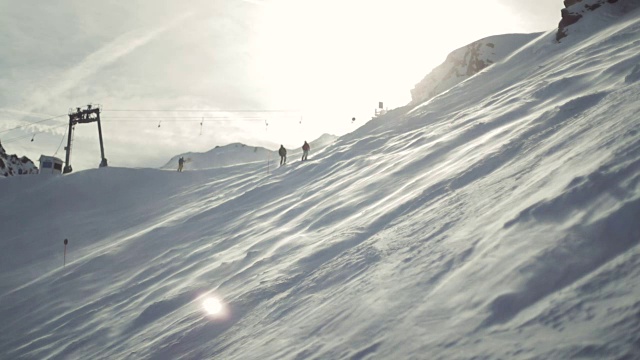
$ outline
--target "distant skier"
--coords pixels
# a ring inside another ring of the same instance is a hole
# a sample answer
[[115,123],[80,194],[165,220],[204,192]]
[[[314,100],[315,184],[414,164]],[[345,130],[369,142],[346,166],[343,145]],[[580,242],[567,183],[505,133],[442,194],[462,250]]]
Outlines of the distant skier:
[[310,149],[310,145],[305,141],[302,147],[303,153],[302,157],[302,161],[308,160],[307,159],[307,157]]
[[280,163],[281,166],[285,164],[286,164],[286,154],[287,152],[283,145],[282,144],[278,152],[281,158]]
[[180,157],[178,161],[179,165],[178,168],[178,172],[182,172],[183,171],[184,159],[183,157]]

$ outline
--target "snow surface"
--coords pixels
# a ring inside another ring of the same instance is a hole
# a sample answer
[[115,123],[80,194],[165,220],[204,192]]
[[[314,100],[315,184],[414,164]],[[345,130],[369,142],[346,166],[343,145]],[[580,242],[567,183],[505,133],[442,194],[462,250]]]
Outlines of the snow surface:
[[[181,173],[156,169],[101,168],[55,177],[14,177],[3,180],[0,195],[0,359],[618,359],[640,359],[640,120],[640,14],[637,10],[611,23],[603,11],[581,20],[584,32],[575,31],[558,45],[554,31],[546,33],[501,62],[419,106],[395,109],[341,138],[307,163],[294,162],[267,174],[260,163]],[[63,268],[63,241],[70,240]]]

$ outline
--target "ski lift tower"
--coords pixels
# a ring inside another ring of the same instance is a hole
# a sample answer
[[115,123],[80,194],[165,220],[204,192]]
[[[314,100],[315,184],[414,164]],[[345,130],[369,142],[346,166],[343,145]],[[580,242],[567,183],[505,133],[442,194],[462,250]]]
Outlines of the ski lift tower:
[[66,155],[65,166],[62,173],[68,173],[72,172],[72,168],[70,164],[70,159],[72,144],[73,133],[76,124],[80,124],[97,122],[101,154],[101,162],[99,167],[107,167],[107,160],[104,155],[104,150],[100,118],[100,108],[98,107],[93,108],[92,105],[87,105],[87,109],[76,108],[76,112],[69,111],[69,125],[67,146],[65,147]]
[[383,103],[384,102],[379,102],[378,108],[375,111],[375,117],[381,116],[387,113],[387,109],[384,108]]

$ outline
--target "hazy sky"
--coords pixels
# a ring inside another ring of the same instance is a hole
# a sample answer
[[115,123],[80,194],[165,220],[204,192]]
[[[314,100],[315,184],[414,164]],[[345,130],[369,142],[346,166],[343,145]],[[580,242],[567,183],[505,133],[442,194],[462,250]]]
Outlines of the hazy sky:
[[[281,143],[292,148],[325,132],[343,135],[371,117],[380,100],[388,107],[402,106],[410,100],[410,89],[453,50],[484,37],[497,34],[548,31],[557,27],[563,0],[485,0],[429,1],[421,0],[192,0],[186,1],[0,0],[0,138],[8,152],[36,159],[42,154],[63,156],[66,116],[11,131],[6,130],[28,123],[67,113],[69,108],[101,104],[106,156],[112,166],[160,166],[176,153],[207,150],[233,141],[272,147]],[[77,125],[71,162],[75,170],[99,165],[96,124]],[[289,110],[285,112],[259,113],[254,110]],[[164,110],[140,112],[114,110]]]

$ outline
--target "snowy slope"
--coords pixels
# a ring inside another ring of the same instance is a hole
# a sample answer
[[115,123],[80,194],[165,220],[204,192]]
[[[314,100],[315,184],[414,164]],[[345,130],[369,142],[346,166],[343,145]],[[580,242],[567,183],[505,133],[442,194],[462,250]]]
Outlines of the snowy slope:
[[412,102],[414,104],[426,101],[474,75],[489,66],[500,61],[528,42],[541,35],[540,33],[532,34],[507,34],[488,37],[474,42],[456,50],[449,54],[444,62],[429,73],[411,90]]
[[[188,160],[185,166],[185,170],[198,170],[209,169],[255,162],[266,162],[270,160],[272,163],[279,158],[277,150],[269,150],[262,147],[256,147],[238,143],[234,143],[223,146],[218,146],[204,153],[195,153],[191,152],[177,155],[161,168],[164,169],[177,169],[179,157],[183,157]],[[335,141],[338,138],[334,135],[325,134],[310,143],[311,146],[314,151],[319,151]],[[296,156],[302,151],[299,149],[288,149],[289,156]]]
[[[612,22],[605,11],[583,18],[590,31],[575,32],[558,44],[552,30],[500,62],[421,105],[389,111],[329,146],[309,163],[294,162],[267,175],[260,163],[203,171],[175,172],[150,169],[101,168],[48,179],[35,176],[5,179],[0,197],[0,247],[0,358],[21,359],[640,359],[640,135],[640,53],[640,14],[637,10]],[[64,237],[69,239],[66,268],[62,268]],[[213,296],[223,304],[216,316],[205,312],[216,304]]]

